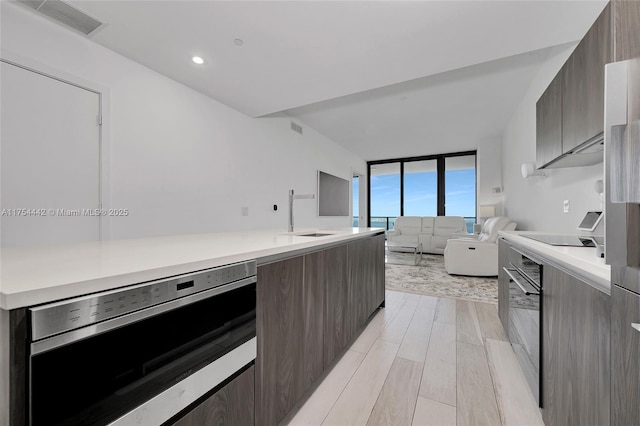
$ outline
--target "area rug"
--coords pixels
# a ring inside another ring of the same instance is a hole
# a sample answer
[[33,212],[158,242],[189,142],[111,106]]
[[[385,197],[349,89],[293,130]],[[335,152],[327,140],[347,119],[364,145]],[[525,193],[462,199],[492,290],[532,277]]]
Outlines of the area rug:
[[474,277],[450,275],[444,270],[444,256],[424,254],[418,266],[413,266],[414,254],[395,252],[388,255],[391,263],[386,262],[386,289],[449,298],[462,299],[476,302],[497,303],[498,299],[498,279],[491,277]]

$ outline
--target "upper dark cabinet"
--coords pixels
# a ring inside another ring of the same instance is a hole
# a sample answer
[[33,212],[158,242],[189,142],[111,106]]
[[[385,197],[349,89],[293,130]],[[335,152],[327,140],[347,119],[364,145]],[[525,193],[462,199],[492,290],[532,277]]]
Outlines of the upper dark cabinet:
[[562,152],[566,153],[582,143],[602,133],[604,128],[604,81],[605,65],[613,60],[611,17],[611,4],[608,4],[569,58],[561,72],[563,76],[562,99]]
[[616,0],[613,5],[614,7],[615,48],[615,60],[620,61],[640,57],[640,2],[636,0]]
[[563,77],[562,72],[557,75],[538,101],[536,105],[536,138],[537,142],[536,149],[536,161],[538,169],[563,154],[562,153],[562,87]]
[[608,4],[537,102],[536,109],[536,159],[537,167],[567,167],[593,164],[602,160],[601,156],[584,156],[578,161],[566,161],[560,157],[586,142],[602,135],[604,128],[604,83],[605,65],[613,61],[613,44],[612,5]]

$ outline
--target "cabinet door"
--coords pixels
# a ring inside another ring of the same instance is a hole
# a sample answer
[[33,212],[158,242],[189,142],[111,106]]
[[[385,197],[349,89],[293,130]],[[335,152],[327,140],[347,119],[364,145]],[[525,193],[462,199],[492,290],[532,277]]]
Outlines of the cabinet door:
[[610,306],[611,302],[610,297],[577,278],[549,265],[543,265],[543,331],[542,342],[543,360],[542,364],[543,384],[543,419],[546,425],[590,424],[605,425],[610,424]]
[[640,418],[640,331],[631,324],[636,324],[640,328],[640,296],[636,294],[614,285],[612,289],[612,334],[611,338],[612,360],[612,392],[611,396],[612,424],[618,426],[636,424]]
[[563,123],[562,136],[563,152],[567,152],[584,142],[603,132],[604,126],[604,66],[612,60],[611,11],[611,5],[608,4],[567,61],[563,73],[562,119]]
[[615,28],[615,60],[620,61],[640,57],[640,3],[636,0],[616,0],[613,5],[615,18],[614,22]]
[[322,330],[323,302],[324,293],[317,282],[311,279],[304,280],[304,256],[294,258],[259,266],[257,274],[257,330],[258,346],[256,364],[256,415],[261,424],[270,425],[277,424],[292,408],[299,400],[319,373],[318,366],[323,366]]
[[178,426],[198,426],[207,425],[250,426],[255,424],[254,412],[254,366],[251,366],[226,385],[179,420],[173,425]]
[[357,241],[348,245],[348,264],[350,292],[349,303],[353,311],[351,327],[351,332],[354,333],[364,325],[371,314],[384,300],[384,256],[383,236],[378,236]]
[[372,285],[373,287],[372,293],[373,297],[372,303],[369,310],[369,315],[377,309],[385,300],[385,267],[384,250],[385,238],[384,233],[370,239],[370,248],[373,258],[372,260],[374,273]]
[[349,298],[348,308],[350,313],[350,332],[353,336],[357,330],[364,324],[367,318],[368,302],[367,304],[366,283],[369,275],[367,269],[368,260],[367,251],[368,242],[365,240],[360,240],[348,245],[348,256]]
[[324,269],[325,291],[324,343],[324,363],[327,367],[346,346],[353,336],[351,326],[351,320],[349,314],[349,296],[350,292],[347,265],[347,246],[343,245],[317,253],[320,268]]
[[562,97],[563,69],[556,76],[549,86],[541,96],[536,105],[536,164],[538,168],[543,166],[558,157],[562,154]]
[[509,244],[503,239],[498,239],[499,253],[499,266],[498,287],[499,285],[498,294],[498,308],[500,320],[506,333],[508,333],[509,325],[509,287],[510,281],[509,277],[503,269],[503,267],[508,267],[509,263]]

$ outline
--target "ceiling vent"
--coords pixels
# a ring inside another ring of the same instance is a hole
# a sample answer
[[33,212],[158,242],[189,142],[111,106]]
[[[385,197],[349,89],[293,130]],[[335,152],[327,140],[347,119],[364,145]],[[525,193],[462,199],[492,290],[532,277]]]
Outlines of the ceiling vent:
[[303,130],[302,126],[298,124],[291,121],[291,130],[292,130],[302,135],[303,134]]
[[46,16],[56,21],[74,29],[86,35],[89,35],[103,24],[81,11],[60,0],[18,0],[18,2],[29,7]]

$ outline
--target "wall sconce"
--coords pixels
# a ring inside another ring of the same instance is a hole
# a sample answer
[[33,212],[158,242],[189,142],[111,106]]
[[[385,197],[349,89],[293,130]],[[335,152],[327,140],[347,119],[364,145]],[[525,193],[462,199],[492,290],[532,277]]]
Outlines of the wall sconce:
[[521,169],[522,177],[526,179],[530,177],[531,176],[539,176],[546,177],[548,176],[546,172],[539,170],[537,170],[534,162],[527,162],[522,164]]
[[600,179],[595,181],[594,188],[595,192],[600,195],[600,210],[603,210],[604,206],[604,185],[603,180]]

